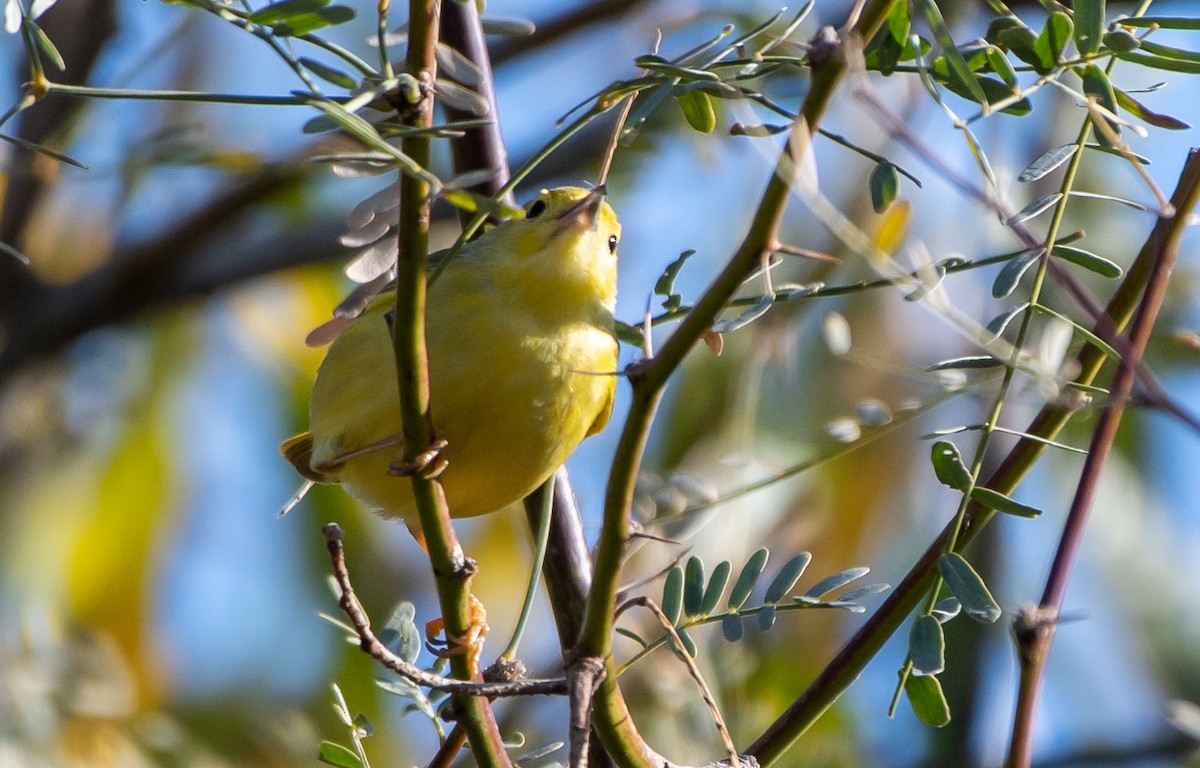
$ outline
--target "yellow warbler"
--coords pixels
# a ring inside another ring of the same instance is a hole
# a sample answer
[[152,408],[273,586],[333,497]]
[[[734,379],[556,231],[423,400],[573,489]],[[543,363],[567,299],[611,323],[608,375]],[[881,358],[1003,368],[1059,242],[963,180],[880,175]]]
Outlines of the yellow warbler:
[[[563,188],[543,191],[525,207],[525,217],[504,222],[464,246],[430,287],[427,305],[427,341],[433,416],[437,436],[447,442],[439,454],[448,464],[441,475],[452,516],[461,517],[490,513],[524,497],[548,478],[584,438],[601,430],[609,418],[615,386],[617,351],[613,316],[616,294],[616,250],[621,228],[612,209],[604,200],[604,189]],[[409,479],[388,474],[388,467],[400,457],[403,437],[389,315],[395,298],[384,290],[335,338],[315,378],[310,409],[310,431],[285,441],[280,450],[304,477],[320,483],[340,483],[350,494],[384,514],[404,519],[414,531],[418,526]]]

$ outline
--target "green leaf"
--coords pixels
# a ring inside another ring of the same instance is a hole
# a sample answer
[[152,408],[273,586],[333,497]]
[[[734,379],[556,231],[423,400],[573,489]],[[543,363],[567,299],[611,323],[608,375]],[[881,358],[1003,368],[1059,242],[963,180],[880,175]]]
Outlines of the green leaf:
[[1104,34],[1106,5],[1105,0],[1074,0],[1075,27],[1074,34],[1077,48],[1081,54],[1087,55],[1096,52],[1099,48]]
[[988,369],[1006,366],[1005,362],[989,355],[967,356],[946,360],[927,367],[925,371],[932,372],[946,370],[971,369]]
[[962,460],[961,455],[955,444],[949,441],[936,441],[931,448],[931,461],[939,482],[949,487],[963,492],[972,485],[972,476],[970,471]]
[[45,55],[49,58],[51,62],[60,72],[65,71],[66,67],[65,63],[61,55],[49,37],[39,25],[31,21],[27,21],[26,24],[32,32],[36,43]]
[[853,567],[834,574],[823,579],[806,591],[802,597],[807,600],[819,600],[834,591],[866,575],[871,570],[867,567]]
[[743,567],[730,593],[727,603],[729,610],[736,611],[741,608],[749,597],[769,557],[769,551],[765,548],[760,548],[752,554]]
[[1052,250],[1053,255],[1080,266],[1104,277],[1112,279],[1120,278],[1123,274],[1122,268],[1114,262],[1087,251],[1069,246],[1055,245]]
[[319,743],[318,758],[320,762],[340,768],[362,768],[362,763],[357,754],[344,746],[328,741],[323,741]]
[[3,134],[0,134],[0,141],[5,141],[27,150],[38,153],[84,170],[91,170],[88,166],[80,161],[66,154],[42,145],[24,139]]
[[687,121],[692,128],[703,133],[712,133],[716,125],[716,116],[711,97],[698,90],[688,90],[676,96],[676,102],[681,109]]
[[409,663],[414,663],[423,647],[421,634],[415,623],[415,607],[411,602],[401,601],[396,606],[379,634],[379,640],[395,654]]
[[1069,15],[1061,11],[1057,11],[1049,16],[1043,29],[1034,44],[1034,51],[1040,60],[1048,63],[1048,66],[1054,66],[1058,64],[1067,41],[1071,39],[1074,25]]
[[941,624],[932,615],[921,615],[916,618],[910,631],[908,652],[912,665],[912,674],[919,676],[939,675],[945,668],[945,639]]
[[1105,34],[1103,38],[1104,46],[1110,50],[1118,53],[1136,50],[1140,47],[1140,40],[1125,30],[1119,29]]
[[938,562],[939,571],[946,584],[959,600],[968,616],[982,623],[994,623],[1001,615],[1001,610],[980,576],[962,556],[953,551],[940,556]]
[[490,35],[517,37],[525,37],[533,34],[537,30],[535,25],[531,20],[518,19],[492,18],[482,18],[482,25],[484,33]]
[[613,629],[615,633],[630,639],[637,643],[643,648],[647,648],[649,644],[646,640],[636,633],[626,628],[618,626]]
[[986,60],[989,68],[1000,77],[1006,86],[1015,90],[1017,85],[1016,73],[1003,50],[996,46],[989,46],[985,52]]
[[774,303],[774,296],[763,295],[758,297],[757,302],[735,317],[722,319],[713,324],[712,331],[716,333],[730,333],[748,325],[766,313]]
[[300,57],[297,62],[321,79],[330,83],[349,90],[354,89],[357,83],[353,77],[338,69],[326,65],[313,59],[305,57]]
[[729,642],[737,642],[741,640],[744,635],[744,628],[742,618],[734,613],[724,615],[721,621],[721,627],[724,638]]
[[997,44],[1013,53],[1018,59],[1032,66],[1040,74],[1047,74],[1053,66],[1053,62],[1045,60],[1040,56],[1035,47],[1039,37],[1028,27],[1019,23],[1001,30],[998,36]]
[[802,552],[789,559],[769,585],[765,593],[764,602],[768,604],[776,603],[785,597],[795,585],[812,559],[811,553]]
[[684,572],[677,564],[669,570],[665,579],[661,608],[666,617],[671,624],[677,624],[680,618],[683,604],[683,594]]
[[1128,52],[1120,52],[1116,54],[1119,59],[1151,68],[1193,74],[1200,74],[1200,63],[1170,58],[1165,58],[1146,54],[1139,51],[1132,51]]
[[270,4],[250,15],[249,21],[258,24],[267,25],[286,21],[292,18],[319,11],[328,6],[331,0],[282,0],[279,2]]
[[942,50],[952,81],[956,81],[969,94],[969,98],[978,103],[985,103],[987,98],[973,73],[955,44],[939,8],[934,0],[925,0],[924,6],[925,15],[933,32],[934,36]]
[[1022,302],[1022,303],[1002,313],[994,318],[987,324],[986,329],[991,339],[999,338],[1004,332],[1007,327],[1015,317],[1028,308],[1029,302]]
[[1121,19],[1118,23],[1123,26],[1143,28],[1154,26],[1166,29],[1200,30],[1200,18],[1194,17],[1177,17],[1143,16],[1139,17]]
[[930,726],[939,728],[949,724],[951,717],[949,707],[937,677],[931,676],[922,676],[910,675],[905,682],[905,692],[914,713],[921,721]]
[[731,576],[732,564],[728,561],[722,561],[715,568],[704,593],[698,613],[702,615],[709,615],[716,607],[729,582]]
[[1018,177],[1018,182],[1031,182],[1041,179],[1060,166],[1074,155],[1078,149],[1078,144],[1066,144],[1047,151],[1040,156],[1022,171]]
[[999,492],[985,487],[976,486],[971,492],[971,498],[989,508],[1004,513],[1027,518],[1036,518],[1042,514],[1042,510],[1022,504]]
[[762,631],[766,632],[773,628],[777,619],[777,610],[774,604],[765,605],[758,613],[756,617],[758,628]]
[[679,257],[670,263],[656,281],[654,289],[654,294],[666,297],[662,305],[664,309],[671,311],[679,308],[682,301],[682,296],[674,292],[674,283],[680,270],[684,264],[697,251],[689,249],[681,253]]
[[[1116,115],[1117,109],[1115,94],[1109,78],[1101,68],[1094,64],[1086,66],[1081,76],[1085,94],[1094,98],[1098,104]],[[1096,128],[1096,138],[1102,144],[1110,146],[1113,142],[1106,136],[1106,132]],[[1113,133],[1119,134],[1120,126],[1112,120],[1106,120],[1107,125],[1111,128]]]
[[1008,226],[1015,224],[1022,223],[1039,215],[1052,207],[1062,198],[1062,194],[1057,192],[1046,195],[1031,202],[1019,211],[1006,219],[1004,223]]
[[883,213],[890,206],[897,196],[899,183],[899,175],[895,165],[889,162],[884,162],[876,165],[870,176],[869,183],[870,193],[873,207],[876,213]]
[[1134,99],[1125,92],[1119,89],[1114,89],[1116,101],[1123,109],[1149,124],[1169,130],[1184,130],[1190,128],[1190,124],[1174,117],[1154,112],[1138,101]]
[[355,11],[347,6],[331,6],[312,13],[295,16],[284,22],[280,22],[270,26],[274,34],[287,37],[305,35],[320,29],[345,23],[355,19]]
[[961,612],[962,608],[961,604],[957,598],[953,597],[948,597],[939,600],[932,610],[932,615],[940,622],[944,624],[954,618]]
[[690,556],[686,562],[684,571],[683,602],[683,611],[686,616],[691,617],[698,615],[703,601],[703,595],[705,583],[703,562],[698,556]]

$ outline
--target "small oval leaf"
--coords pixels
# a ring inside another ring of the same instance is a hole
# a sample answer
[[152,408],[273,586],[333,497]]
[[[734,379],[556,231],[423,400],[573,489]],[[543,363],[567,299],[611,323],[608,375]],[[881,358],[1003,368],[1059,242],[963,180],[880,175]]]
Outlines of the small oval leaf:
[[811,561],[812,557],[810,553],[802,552],[789,559],[783,566],[768,587],[763,601],[769,604],[776,603],[785,597],[795,585]]
[[932,615],[922,615],[917,617],[910,631],[908,652],[912,665],[912,674],[919,676],[939,675],[945,668],[945,640],[941,624]]
[[730,611],[737,611],[743,606],[751,594],[759,576],[768,560],[769,552],[767,548],[760,548],[753,553],[743,567],[731,590],[727,605]]
[[732,567],[730,561],[722,561],[715,568],[704,593],[698,613],[702,615],[709,615],[716,607],[730,579]]
[[737,642],[741,640],[744,635],[744,628],[742,618],[736,614],[727,614],[722,618],[721,625],[723,637],[729,642]]
[[884,162],[876,165],[869,178],[869,189],[873,207],[876,213],[883,213],[892,203],[898,194],[899,176],[896,166],[889,162]]
[[860,578],[870,572],[869,567],[853,567],[831,575],[823,579],[806,591],[803,597],[812,600],[819,600],[834,591]]
[[716,116],[711,97],[700,90],[690,89],[676,96],[676,101],[690,126],[697,131],[708,134],[714,131],[716,124]]
[[662,610],[668,621],[673,625],[679,622],[683,604],[683,590],[684,574],[683,569],[676,565],[671,568],[664,581],[662,604]]
[[905,692],[915,715],[923,722],[928,725],[939,728],[948,724],[951,720],[949,707],[937,677],[931,676],[922,676],[910,675],[905,682]]
[[985,487],[975,487],[970,494],[972,499],[989,508],[1004,513],[1027,518],[1035,518],[1043,514],[1040,509],[1022,504],[999,492]]
[[1042,178],[1060,166],[1074,155],[1078,148],[1077,144],[1066,144],[1047,151],[1040,156],[1022,171],[1018,177],[1018,182],[1032,182]]
[[683,601],[683,611],[686,616],[691,617],[699,615],[704,591],[704,569],[703,562],[698,556],[692,556],[687,559],[684,572]]
[[942,484],[957,490],[964,491],[971,486],[972,480],[971,472],[966,466],[956,445],[949,441],[936,441],[931,448],[931,461],[938,479]]
[[1112,279],[1120,278],[1123,274],[1122,268],[1114,262],[1087,251],[1069,246],[1057,245],[1052,248],[1052,255],[1080,266],[1104,277]]
[[938,562],[939,571],[946,584],[958,599],[967,615],[973,619],[982,623],[994,623],[1001,615],[1002,611],[980,576],[959,553],[949,552],[940,556]]
[[1062,193],[1052,193],[1032,201],[1019,211],[1005,219],[1004,223],[1009,226],[1032,219],[1054,206],[1062,197]]

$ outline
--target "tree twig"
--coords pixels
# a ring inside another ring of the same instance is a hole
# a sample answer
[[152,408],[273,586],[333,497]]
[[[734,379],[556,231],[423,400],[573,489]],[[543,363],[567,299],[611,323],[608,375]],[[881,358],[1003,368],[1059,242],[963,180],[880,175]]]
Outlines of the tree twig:
[[434,674],[415,666],[395,654],[380,641],[371,628],[370,621],[354,589],[346,563],[342,529],[336,524],[327,524],[322,530],[331,559],[332,573],[341,593],[339,604],[359,638],[362,650],[388,669],[419,686],[454,694],[493,698],[541,695],[567,695],[566,679],[538,680],[524,680],[509,682],[483,682],[465,681]]

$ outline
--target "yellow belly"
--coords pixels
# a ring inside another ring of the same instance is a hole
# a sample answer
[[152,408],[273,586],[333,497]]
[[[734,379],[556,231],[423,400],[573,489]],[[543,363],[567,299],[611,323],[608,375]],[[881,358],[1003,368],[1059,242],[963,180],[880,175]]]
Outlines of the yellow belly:
[[[615,382],[617,347],[611,332],[588,322],[542,326],[529,317],[509,318],[506,328],[446,317],[431,303],[427,337],[435,430],[448,444],[442,454],[449,464],[441,477],[453,517],[490,513],[522,498],[547,479],[585,437],[600,428],[608,418]],[[402,431],[397,402],[398,387],[391,353],[390,332],[382,310],[374,309],[361,317],[335,341],[314,385],[310,427],[314,443],[312,466],[320,469],[346,453],[399,435]],[[391,445],[351,459],[330,472],[355,497],[385,514],[416,521],[409,479],[387,475],[387,466],[401,455],[399,445]],[[484,306],[472,306],[472,318],[489,317]]]

